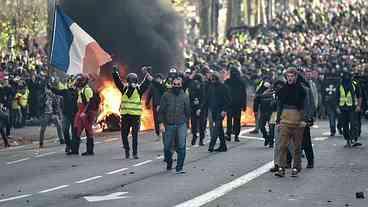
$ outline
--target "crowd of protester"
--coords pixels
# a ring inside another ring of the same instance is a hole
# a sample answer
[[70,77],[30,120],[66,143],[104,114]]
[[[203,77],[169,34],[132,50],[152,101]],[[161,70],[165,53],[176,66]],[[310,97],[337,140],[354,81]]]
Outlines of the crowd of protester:
[[[308,70],[314,81],[319,92],[317,101],[319,116],[324,115],[323,102],[323,80],[333,77],[339,77],[343,69],[351,71],[357,77],[366,76],[368,72],[368,32],[367,28],[368,22],[368,7],[365,1],[356,4],[338,3],[322,8],[313,8],[309,3],[293,11],[286,11],[280,14],[267,26],[262,25],[251,28],[247,27],[241,32],[236,32],[242,29],[230,31],[228,35],[229,39],[226,43],[220,43],[214,38],[203,38],[190,40],[186,52],[187,67],[198,69],[207,64],[214,70],[224,70],[229,63],[234,63],[240,68],[248,80],[260,80],[265,77],[276,80],[282,77],[285,69],[290,66],[294,66],[300,71]],[[256,85],[255,81],[248,81],[249,85]],[[361,82],[368,81],[367,78]]]
[[11,129],[15,129],[24,127],[28,124],[38,124],[42,118],[45,112],[46,100],[47,95],[46,90],[47,82],[58,82],[58,76],[49,70],[47,64],[47,57],[44,51],[37,43],[26,38],[12,48],[1,50],[0,59],[0,86],[1,122],[1,131],[6,147],[8,147],[9,143],[5,137],[12,137]]

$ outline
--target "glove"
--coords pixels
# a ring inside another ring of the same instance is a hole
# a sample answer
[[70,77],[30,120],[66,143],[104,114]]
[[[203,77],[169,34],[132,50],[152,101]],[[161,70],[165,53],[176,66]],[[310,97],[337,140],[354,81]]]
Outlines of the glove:
[[201,110],[199,109],[197,110],[196,111],[196,116],[200,116]]
[[119,74],[119,70],[118,66],[114,66],[113,69],[113,73],[118,74]]
[[341,111],[338,107],[336,110],[337,114],[341,114]]

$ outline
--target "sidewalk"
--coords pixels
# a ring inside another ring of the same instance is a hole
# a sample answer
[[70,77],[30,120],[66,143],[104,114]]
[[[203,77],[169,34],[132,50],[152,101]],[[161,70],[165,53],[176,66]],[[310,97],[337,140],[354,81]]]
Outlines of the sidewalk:
[[[13,148],[26,145],[33,145],[38,146],[40,133],[40,127],[38,126],[25,126],[27,127],[16,129],[12,129],[10,135],[9,142],[11,146],[9,149],[10,150]],[[53,126],[48,126],[45,133],[45,137],[44,144],[48,145],[52,143],[58,144],[57,131],[55,127]],[[0,149],[4,149],[3,139],[0,139]]]

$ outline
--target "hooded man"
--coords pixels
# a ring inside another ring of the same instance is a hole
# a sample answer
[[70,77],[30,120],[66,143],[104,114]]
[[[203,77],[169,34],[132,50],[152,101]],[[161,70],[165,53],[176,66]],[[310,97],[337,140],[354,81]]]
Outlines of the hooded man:
[[338,106],[337,111],[340,116],[340,120],[342,125],[343,131],[343,135],[346,141],[345,147],[351,147],[353,143],[354,137],[352,137],[351,129],[354,122],[354,113],[361,111],[361,103],[362,105],[361,93],[358,87],[354,84],[352,80],[351,75],[348,71],[343,71],[341,81],[338,86],[336,96],[337,96]]
[[235,66],[230,66],[230,78],[224,82],[228,88],[230,92],[231,101],[229,110],[227,114],[227,135],[226,139],[231,142],[231,135],[234,134],[236,142],[240,142],[239,137],[241,126],[241,110],[246,111],[247,95],[246,91],[246,87],[243,80],[241,76],[241,72]]

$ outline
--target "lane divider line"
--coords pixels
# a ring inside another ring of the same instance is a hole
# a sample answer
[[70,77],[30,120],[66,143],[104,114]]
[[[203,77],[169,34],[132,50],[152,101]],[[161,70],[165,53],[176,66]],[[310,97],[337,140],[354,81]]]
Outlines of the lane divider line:
[[82,180],[74,182],[77,184],[80,184],[91,181],[104,177],[102,176],[96,176]]
[[112,138],[104,140],[105,143],[107,143],[119,140],[119,138]]
[[239,136],[240,139],[246,139],[251,140],[264,141],[264,138],[257,137],[245,136]]
[[69,185],[64,185],[60,186],[44,190],[39,192],[39,194],[42,194],[54,191],[65,188],[69,187]]
[[8,162],[5,164],[9,165],[18,163],[29,160],[30,158],[31,157],[28,157],[18,160]]
[[273,161],[270,162],[234,180],[215,189],[209,192],[203,194],[193,199],[177,205],[174,207],[199,207],[209,203],[217,199],[238,188],[246,184],[251,181],[267,172],[272,168],[274,164]]
[[121,169],[115,170],[104,174],[109,175],[110,175],[122,172],[128,170],[128,168],[123,168]]
[[253,128],[246,129],[240,132],[240,135],[249,133],[250,132],[254,130],[255,130],[254,126]]
[[140,163],[138,163],[132,166],[136,167],[141,166],[149,163],[153,161],[152,160],[148,160]]
[[27,195],[22,195],[8,198],[0,200],[0,204],[2,202],[10,201],[14,200],[28,197],[32,196],[32,194],[25,194]]
[[50,155],[58,153],[56,152],[50,152],[48,153],[40,154],[34,157],[37,158],[44,157]]
[[7,148],[1,149],[0,152],[10,151],[24,148],[28,145],[20,145],[22,146],[18,146]]

